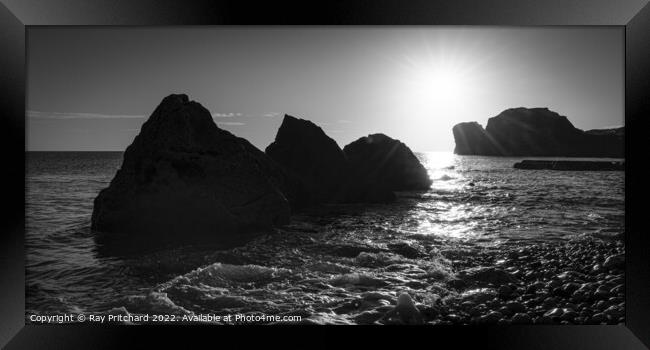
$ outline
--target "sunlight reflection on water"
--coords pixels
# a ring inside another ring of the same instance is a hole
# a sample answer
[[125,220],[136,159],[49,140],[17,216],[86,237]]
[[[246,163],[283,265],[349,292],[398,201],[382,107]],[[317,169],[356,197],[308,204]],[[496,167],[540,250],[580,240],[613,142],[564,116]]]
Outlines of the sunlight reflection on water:
[[433,182],[430,189],[424,196],[430,200],[420,202],[409,214],[415,224],[412,228],[413,231],[421,234],[461,238],[471,236],[474,223],[467,220],[478,208],[472,208],[465,204],[448,202],[444,197],[463,191],[464,187],[469,185],[469,181],[456,169],[460,166],[458,156],[450,152],[423,152],[417,154]]

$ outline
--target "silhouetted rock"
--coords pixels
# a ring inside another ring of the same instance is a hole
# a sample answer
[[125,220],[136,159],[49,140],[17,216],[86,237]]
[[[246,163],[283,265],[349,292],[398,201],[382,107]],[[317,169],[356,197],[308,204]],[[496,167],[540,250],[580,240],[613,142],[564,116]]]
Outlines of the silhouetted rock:
[[463,122],[455,125],[452,130],[456,145],[454,152],[461,155],[472,155],[476,154],[485,155],[497,155],[495,148],[484,128],[476,122]]
[[336,142],[325,134],[322,129],[310,121],[299,119],[286,114],[274,141],[266,149],[266,154],[282,166],[293,181],[289,196],[293,205],[297,207],[304,205],[318,203],[357,202],[382,202],[394,199],[394,195],[390,190],[367,183],[362,183],[355,180],[350,180],[350,167],[345,155]]
[[267,155],[278,163],[290,174],[299,181],[293,185],[301,188],[293,191],[298,194],[295,199],[297,203],[330,201],[340,195],[341,185],[347,171],[347,162],[345,156],[335,141],[326,135],[322,129],[310,121],[296,118],[286,114],[276,136],[275,141],[268,146],[265,151]]
[[413,190],[425,190],[429,188],[432,182],[428,175],[427,171],[410,149],[403,143],[398,140],[393,139],[383,134],[373,134],[359,139],[345,146],[343,150],[351,166],[353,180],[357,179],[362,183],[366,183],[396,191]]
[[597,130],[583,131],[574,127],[567,118],[545,108],[514,108],[503,111],[495,117],[489,119],[485,131],[476,123],[462,123],[454,126],[453,131],[456,144],[456,153],[470,155],[527,156],[589,157],[624,157],[624,128],[605,130]]
[[92,218],[92,229],[106,233],[100,236],[107,240],[116,237],[146,237],[138,243],[165,241],[225,240],[252,232],[288,222],[290,213],[289,204],[281,190],[286,180],[280,167],[247,141],[217,127],[209,111],[196,102],[188,100],[187,95],[170,95],[164,99],[145,123],[131,145],[125,151],[123,163],[108,188],[102,190],[95,200]]

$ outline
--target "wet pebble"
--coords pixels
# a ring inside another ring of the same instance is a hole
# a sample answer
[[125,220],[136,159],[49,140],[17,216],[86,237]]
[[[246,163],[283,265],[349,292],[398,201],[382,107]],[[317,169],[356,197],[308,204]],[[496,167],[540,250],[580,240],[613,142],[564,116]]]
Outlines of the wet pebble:
[[383,313],[375,310],[370,310],[372,311],[365,311],[353,317],[354,321],[358,324],[373,324],[383,316]]
[[526,311],[526,307],[522,304],[519,302],[511,302],[504,305],[513,313],[521,313]]
[[614,255],[608,256],[603,264],[604,269],[605,268],[612,269],[616,268],[617,269],[621,269],[625,267],[625,254],[616,254],[618,255]]
[[533,319],[528,314],[524,313],[516,313],[512,318],[511,322],[514,324],[529,324],[533,322]]
[[497,291],[498,296],[504,299],[508,298],[509,297],[513,294],[513,289],[507,285],[503,285],[499,287]]
[[564,314],[564,310],[561,308],[554,308],[552,309],[547,311],[544,315],[544,317],[555,318],[559,318]]

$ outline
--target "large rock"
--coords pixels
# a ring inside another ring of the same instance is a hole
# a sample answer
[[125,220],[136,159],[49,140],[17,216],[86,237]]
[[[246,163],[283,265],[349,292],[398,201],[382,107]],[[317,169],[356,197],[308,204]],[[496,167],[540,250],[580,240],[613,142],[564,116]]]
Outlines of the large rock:
[[336,141],[327,136],[323,130],[312,122],[307,120],[299,119],[289,115],[285,115],[282,123],[276,135],[275,141],[268,146],[265,151],[267,155],[282,166],[293,178],[297,180],[294,184],[296,195],[292,199],[297,203],[325,202],[332,201],[341,197],[341,184],[347,173],[347,162],[345,156]]
[[164,99],[145,123],[131,145],[126,149],[122,165],[108,187],[102,190],[95,200],[92,218],[92,229],[102,232],[105,239],[120,237],[133,237],[142,238],[138,243],[165,241],[224,240],[289,222],[290,206],[282,191],[286,180],[280,167],[247,141],[217,127],[212,118],[210,112],[197,102],[189,101],[187,95],[170,95]]
[[292,185],[288,191],[293,207],[319,203],[364,202],[383,202],[393,200],[395,195],[389,189],[351,179],[350,174],[350,165],[345,155],[338,145],[336,141],[326,135],[322,129],[310,121],[296,118],[286,114],[274,141],[266,149],[266,154],[283,167],[291,180]]
[[427,171],[410,149],[403,143],[398,140],[393,139],[383,134],[374,134],[361,138],[345,146],[343,150],[350,163],[353,177],[363,183],[368,183],[395,191],[416,190],[425,190],[429,188],[432,182]]
[[466,122],[455,125],[452,129],[453,135],[456,143],[454,153],[462,155],[472,155],[476,154],[485,155],[496,155],[498,154],[493,143],[490,140],[489,136],[483,127],[476,122]]
[[585,131],[575,128],[567,118],[545,108],[521,108],[507,109],[489,120],[484,131],[477,123],[462,123],[454,126],[453,131],[456,144],[455,152],[459,154],[474,155],[522,156],[588,157],[624,157],[624,129],[595,130]]

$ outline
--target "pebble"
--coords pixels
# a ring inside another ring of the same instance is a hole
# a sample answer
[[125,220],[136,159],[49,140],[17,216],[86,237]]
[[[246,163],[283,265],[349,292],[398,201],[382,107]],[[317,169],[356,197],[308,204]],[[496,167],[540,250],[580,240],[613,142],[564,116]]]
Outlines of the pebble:
[[406,293],[403,293],[398,296],[397,304],[394,308],[383,315],[380,320],[382,320],[388,324],[408,324],[412,325],[423,324],[424,322],[423,318],[410,295]]
[[564,313],[561,317],[562,320],[568,321],[572,321],[577,317],[579,316],[578,313],[577,313],[571,309],[565,309],[565,311]]
[[604,261],[603,266],[604,268],[613,269],[621,269],[625,267],[625,254],[618,254],[616,255],[612,255],[606,258],[605,263]]
[[571,294],[580,288],[581,285],[577,283],[573,282],[568,282],[570,283],[567,283],[562,286],[562,290],[569,294]]
[[448,280],[447,284],[450,288],[457,289],[462,289],[466,287],[467,283],[464,281],[460,279],[453,279],[449,281]]
[[616,319],[619,317],[624,315],[624,311],[617,305],[612,305],[604,311],[604,314],[609,316],[614,319]]
[[503,318],[503,314],[500,313],[496,311],[493,311],[481,317],[478,319],[479,323],[496,323],[501,319]]
[[599,324],[606,321],[607,320],[606,316],[602,313],[597,313],[588,319],[587,323],[592,324]]
[[381,318],[383,314],[380,312],[374,310],[370,311],[366,311],[359,314],[352,318],[354,319],[356,323],[361,324],[372,324],[374,323]]
[[535,324],[553,324],[554,322],[552,318],[545,316],[542,316],[535,318],[534,321]]
[[547,311],[544,315],[544,317],[555,318],[559,318],[564,314],[564,310],[560,308],[554,308],[552,309]]
[[526,307],[522,304],[518,302],[511,302],[504,305],[513,313],[521,313],[526,311]]
[[479,289],[467,291],[460,295],[465,300],[470,300],[478,304],[480,304],[493,299],[497,296],[496,292],[492,289],[486,288],[482,288],[484,289]]
[[602,299],[608,299],[610,296],[610,289],[609,289],[605,286],[601,286],[594,292],[594,296],[597,298]]
[[610,290],[610,294],[621,294],[625,292],[625,289],[623,284],[620,284],[614,287]]
[[527,289],[526,288],[526,293],[530,294],[534,294],[535,293],[539,290],[545,288],[546,285],[542,282],[541,281],[537,281],[530,285],[529,285]]
[[551,290],[556,288],[560,287],[562,283],[558,280],[557,279],[553,279],[546,284],[546,288],[551,289]]
[[499,287],[497,291],[498,296],[505,299],[512,295],[513,291],[512,288],[506,285],[503,285]]
[[533,322],[533,320],[528,314],[522,313],[516,313],[512,318],[512,323],[515,324],[529,324]]

